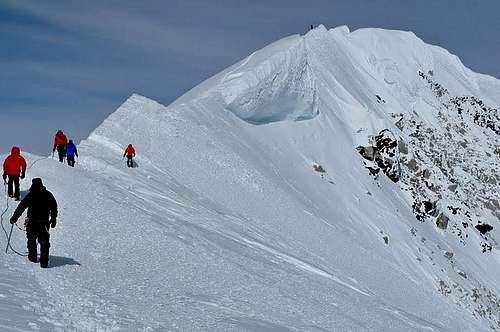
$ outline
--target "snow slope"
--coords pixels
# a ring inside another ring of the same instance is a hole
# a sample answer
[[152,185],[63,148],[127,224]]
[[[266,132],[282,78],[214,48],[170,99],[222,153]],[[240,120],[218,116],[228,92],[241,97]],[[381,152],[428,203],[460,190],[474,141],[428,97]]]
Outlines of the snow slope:
[[[499,156],[490,150],[500,145],[498,134],[478,119],[466,116],[475,109],[470,100],[461,103],[464,115],[442,114],[454,96],[475,96],[493,108],[500,106],[499,80],[469,71],[457,58],[438,47],[425,44],[412,33],[365,28],[351,33],[346,26],[328,30],[321,26],[304,36],[291,36],[258,51],[195,88],[167,107],[134,94],[78,147],[81,157],[73,170],[49,158],[36,161],[28,175],[42,177],[61,205],[59,226],[52,231],[51,268],[45,271],[13,254],[0,256],[0,327],[4,330],[74,330],[325,331],[486,331],[499,328],[499,254],[496,245],[498,214],[493,200],[498,200],[498,182],[480,181],[474,177],[481,169],[492,169],[491,179],[498,179]],[[390,129],[398,141],[406,143],[409,152],[401,153],[402,177],[396,184],[382,174],[370,176],[356,147],[366,144],[383,129]],[[474,170],[452,165],[462,181],[456,195],[446,191],[448,168],[432,164],[435,158],[428,142],[456,153],[455,140],[467,140],[463,158],[473,155]],[[437,228],[433,215],[418,221],[411,206],[419,199],[437,200],[436,209],[445,210],[447,205],[462,207],[457,215],[448,214],[448,229]],[[136,168],[127,169],[120,155],[129,142],[137,148]],[[411,159],[432,170],[425,183],[411,168]],[[474,227],[477,218],[494,226],[493,231],[483,236]],[[15,229],[13,247],[24,248],[23,234]],[[419,134],[417,128],[430,128],[434,139]],[[465,218],[466,204],[470,205],[471,220]],[[486,208],[486,192],[493,208]],[[464,180],[476,185],[476,192]]]

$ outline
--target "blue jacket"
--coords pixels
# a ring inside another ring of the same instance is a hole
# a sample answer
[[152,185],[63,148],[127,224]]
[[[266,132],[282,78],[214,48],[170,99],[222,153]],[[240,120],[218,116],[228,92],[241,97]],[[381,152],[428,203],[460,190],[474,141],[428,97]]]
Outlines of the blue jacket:
[[69,143],[71,144],[67,144],[66,148],[67,158],[74,158],[75,154],[78,158],[78,154],[77,149],[74,143]]

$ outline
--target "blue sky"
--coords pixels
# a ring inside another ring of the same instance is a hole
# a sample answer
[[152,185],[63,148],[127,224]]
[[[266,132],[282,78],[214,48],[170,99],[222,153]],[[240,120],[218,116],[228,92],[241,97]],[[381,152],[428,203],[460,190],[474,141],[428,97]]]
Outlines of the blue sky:
[[500,0],[325,0],[320,1],[274,0],[186,0],[142,1],[132,0],[110,1],[77,0],[56,1],[0,0],[0,152],[6,152],[14,143],[24,150],[45,155],[50,152],[54,131],[61,128],[77,141],[83,139],[133,92],[141,94],[167,104],[197,84],[254,51],[284,36],[305,32],[310,24],[323,24],[328,27],[347,24],[352,30],[362,27],[377,27],[413,31],[426,42],[439,45],[458,55],[467,66],[476,71],[500,77]]

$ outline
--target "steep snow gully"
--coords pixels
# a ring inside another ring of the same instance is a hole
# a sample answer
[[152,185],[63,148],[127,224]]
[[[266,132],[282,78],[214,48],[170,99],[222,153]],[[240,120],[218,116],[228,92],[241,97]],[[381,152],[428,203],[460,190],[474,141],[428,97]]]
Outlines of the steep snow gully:
[[[352,32],[345,26],[328,30],[321,26],[302,36],[290,36],[258,51],[191,90],[168,107],[134,94],[79,145],[80,158],[74,170],[48,157],[34,165],[22,185],[25,190],[32,177],[41,177],[60,203],[59,226],[53,230],[50,266],[46,271],[13,254],[0,256],[0,330],[5,331],[53,330],[104,331],[126,330],[155,331],[500,331],[498,227],[500,139],[497,132],[500,83],[497,79],[469,71],[457,58],[439,47],[428,45],[411,33],[366,28]],[[121,159],[122,149],[130,142],[137,146],[136,166],[130,170]],[[24,234],[15,229],[12,246],[24,251]],[[481,233],[476,225],[490,224],[494,229]],[[28,163],[38,158],[28,154]]]

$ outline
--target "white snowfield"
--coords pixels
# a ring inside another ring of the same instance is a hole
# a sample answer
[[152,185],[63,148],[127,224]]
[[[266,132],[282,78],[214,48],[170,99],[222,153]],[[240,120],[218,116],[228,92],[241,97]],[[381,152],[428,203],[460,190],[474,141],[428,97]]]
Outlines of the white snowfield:
[[[499,330],[500,262],[497,246],[485,253],[480,251],[481,235],[470,226],[466,245],[449,230],[438,229],[433,221],[419,222],[412,212],[411,196],[382,174],[376,179],[369,175],[356,148],[385,127],[400,135],[392,114],[409,114],[429,124],[436,123],[437,100],[418,72],[428,72],[454,95],[475,95],[494,108],[500,106],[500,82],[495,78],[470,72],[457,58],[441,48],[425,44],[412,33],[365,28],[351,33],[346,26],[328,30],[321,26],[302,36],[291,36],[258,51],[196,87],[168,107],[134,94],[79,145],[80,158],[74,169],[49,158],[36,162],[20,185],[26,191],[33,177],[40,177],[59,202],[58,226],[51,233],[50,269],[44,269],[12,253],[0,255],[0,331],[474,331]],[[121,154],[129,142],[137,149],[136,168],[127,168]],[[489,242],[498,236],[498,217],[485,211],[483,221],[493,225]],[[25,252],[25,234],[14,229],[12,243],[15,249]],[[499,137],[472,123],[476,131],[500,147]],[[16,204],[12,201],[3,222],[6,226]],[[28,154],[28,164],[40,158]],[[323,167],[324,173],[314,171],[314,165]]]

